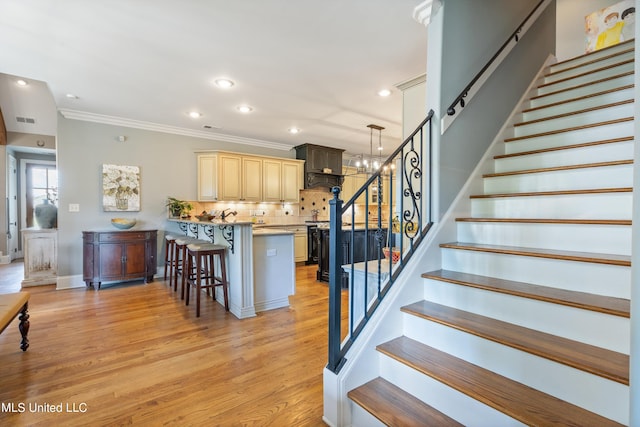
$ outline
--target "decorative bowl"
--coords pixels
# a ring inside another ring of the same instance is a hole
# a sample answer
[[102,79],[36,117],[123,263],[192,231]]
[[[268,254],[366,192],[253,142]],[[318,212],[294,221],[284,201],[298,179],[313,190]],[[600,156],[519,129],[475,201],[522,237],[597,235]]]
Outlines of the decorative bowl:
[[133,227],[136,223],[136,219],[122,218],[112,218],[111,222],[113,226],[119,229],[129,229]]
[[391,256],[391,260],[393,264],[394,264],[398,262],[400,258],[400,252],[399,248],[394,247],[390,249],[389,247],[383,247],[383,252],[385,259],[389,259],[390,254]]
[[211,215],[207,213],[204,211],[199,215],[194,216],[200,221],[206,222],[211,221],[214,217],[214,215]]

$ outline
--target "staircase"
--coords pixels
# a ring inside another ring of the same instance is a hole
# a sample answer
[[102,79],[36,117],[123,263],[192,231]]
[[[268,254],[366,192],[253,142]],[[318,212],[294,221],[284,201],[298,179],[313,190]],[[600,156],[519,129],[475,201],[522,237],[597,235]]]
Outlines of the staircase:
[[403,307],[402,335],[378,345],[379,376],[349,391],[353,426],[438,426],[445,425],[488,426],[536,425],[591,426],[625,425],[629,423],[630,272],[634,127],[633,118],[634,41],[547,67],[533,95],[524,104],[508,139],[504,139],[504,153],[493,158],[493,173],[483,175],[483,194],[472,195],[470,217],[456,218],[457,242],[441,244],[442,269],[423,273],[424,299]]

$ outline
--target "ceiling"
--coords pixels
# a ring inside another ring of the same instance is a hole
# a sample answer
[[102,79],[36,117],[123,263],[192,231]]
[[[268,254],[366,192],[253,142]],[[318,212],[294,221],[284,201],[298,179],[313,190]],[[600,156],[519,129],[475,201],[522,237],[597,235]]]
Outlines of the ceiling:
[[[309,143],[342,148],[353,154],[369,150],[369,123],[385,127],[381,135],[386,154],[402,139],[402,93],[396,86],[426,72],[426,29],[412,17],[419,0],[234,0],[135,0],[116,0],[105,2],[74,0],[23,0],[0,2],[0,103],[8,131],[56,135],[56,110],[66,117],[286,150],[298,144]],[[224,77],[235,81],[234,87],[223,91],[212,81]],[[236,110],[244,103],[254,109],[246,115]],[[15,117],[34,118],[34,124],[19,123]],[[383,98],[376,93],[383,88],[391,89],[391,95]],[[23,88],[14,84],[18,76],[30,83]],[[187,113],[198,110],[203,116],[193,120]],[[296,136],[287,132],[292,126],[302,130]]]

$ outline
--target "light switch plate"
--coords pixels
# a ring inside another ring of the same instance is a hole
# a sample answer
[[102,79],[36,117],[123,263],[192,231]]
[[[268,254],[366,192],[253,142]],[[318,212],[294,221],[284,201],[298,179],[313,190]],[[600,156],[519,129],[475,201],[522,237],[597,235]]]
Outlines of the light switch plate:
[[79,209],[79,204],[69,204],[69,212],[79,212],[80,208]]

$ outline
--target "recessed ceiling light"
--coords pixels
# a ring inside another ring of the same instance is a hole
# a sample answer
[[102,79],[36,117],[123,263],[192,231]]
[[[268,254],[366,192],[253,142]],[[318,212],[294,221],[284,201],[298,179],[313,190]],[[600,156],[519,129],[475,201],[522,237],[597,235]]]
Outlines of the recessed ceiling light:
[[28,82],[24,80],[20,79],[16,81],[16,84],[20,86],[27,86],[28,84]]
[[189,116],[192,118],[196,119],[201,117],[202,115],[202,114],[196,111],[191,111],[190,113],[189,111]]
[[230,88],[236,84],[232,81],[228,79],[220,78],[222,79],[217,79],[215,80],[215,84],[219,87],[225,89]]
[[392,92],[388,89],[383,89],[379,91],[378,90],[378,95],[382,97],[386,97],[390,95],[391,93]]
[[73,94],[69,93],[65,95],[67,98],[74,99],[78,99],[78,96],[77,96]]
[[288,132],[292,134],[296,134],[300,132],[300,129],[295,127],[293,127],[288,129]]
[[247,105],[241,105],[237,107],[237,110],[242,113],[249,113],[253,111],[253,108]]

